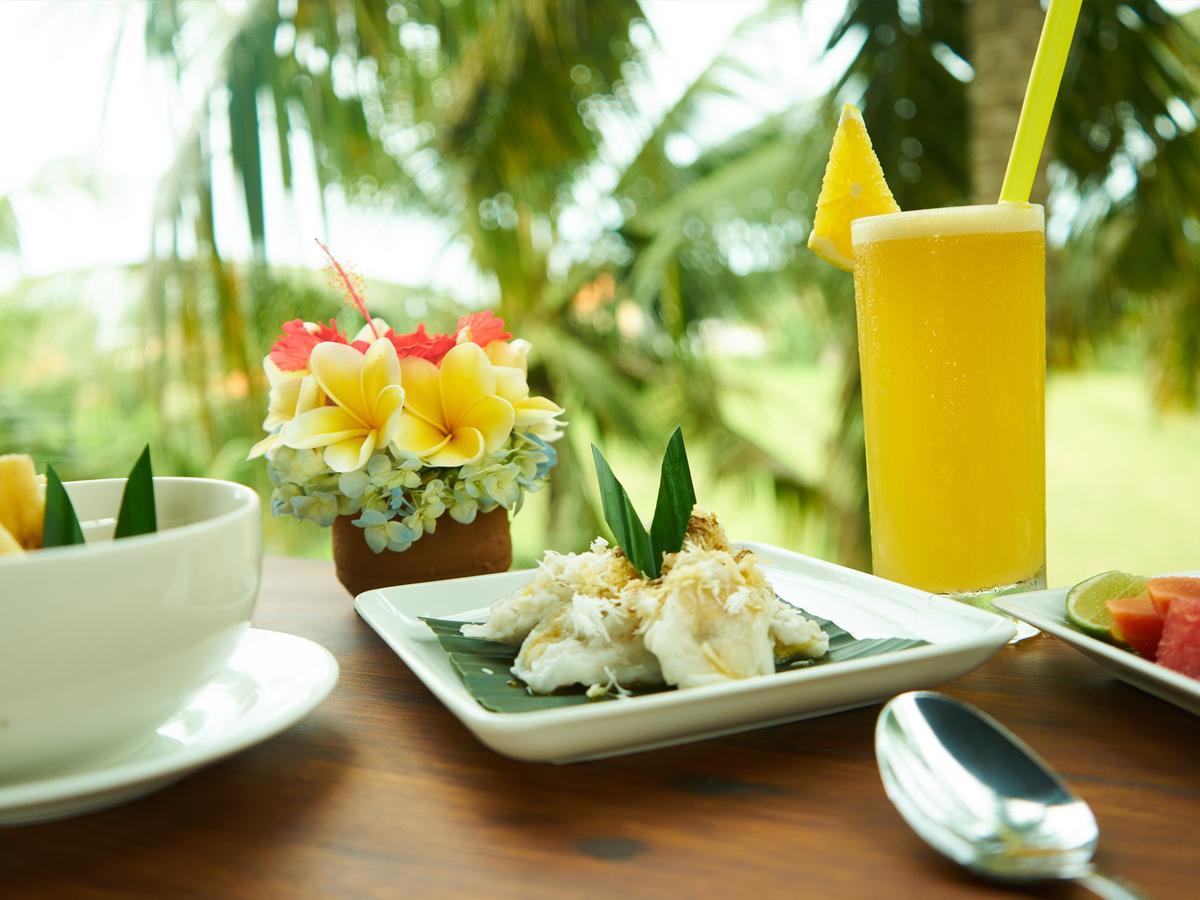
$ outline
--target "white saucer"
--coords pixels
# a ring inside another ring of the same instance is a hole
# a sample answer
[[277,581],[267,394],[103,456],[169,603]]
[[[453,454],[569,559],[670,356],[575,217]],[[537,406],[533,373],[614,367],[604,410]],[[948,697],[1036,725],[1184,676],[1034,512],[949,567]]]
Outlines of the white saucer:
[[[1118,679],[1200,716],[1200,681],[1139,657],[1134,653],[1088,635],[1078,630],[1067,620],[1065,607],[1068,588],[1001,596],[993,601],[997,608],[1058,638],[1109,670]],[[1200,576],[1200,571],[1193,571],[1180,574],[1190,577]]]
[[303,638],[273,631],[249,629],[221,672],[172,717],[159,726],[141,747],[116,759],[110,759],[39,780],[0,785],[0,826],[27,824],[73,816],[122,803],[163,788],[198,769],[265,740],[299,722],[324,700],[338,679],[338,663],[324,647]]

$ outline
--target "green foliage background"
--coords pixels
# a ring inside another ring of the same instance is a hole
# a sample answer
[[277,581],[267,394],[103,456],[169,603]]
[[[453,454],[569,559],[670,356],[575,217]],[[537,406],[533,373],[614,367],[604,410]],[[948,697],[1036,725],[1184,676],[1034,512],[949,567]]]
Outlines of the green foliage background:
[[[217,59],[212,94],[162,184],[153,250],[142,267],[55,277],[21,285],[0,300],[0,451],[29,450],[70,477],[111,475],[149,439],[159,471],[235,478],[266,489],[264,466],[243,461],[266,408],[259,361],[285,318],[354,318],[316,273],[282,269],[266,256],[265,177],[293,185],[295,141],[309,143],[322,189],[341,189],[357,206],[425,219],[466,240],[485,296],[537,351],[531,382],[569,408],[571,422],[552,489],[517,524],[520,551],[529,557],[546,545],[576,549],[601,527],[586,448],[592,439],[613,447],[613,464],[648,467],[672,425],[685,425],[701,492],[754,511],[755,533],[859,566],[869,565],[851,282],[803,250],[839,104],[860,103],[895,196],[905,209],[960,203],[971,197],[968,126],[974,111],[961,70],[977,52],[962,0],[850,1],[829,45],[856,48],[829,94],[772,112],[715,144],[701,136],[713,104],[739,104],[767,77],[753,53],[765,30],[802,13],[802,0],[771,2],[734,31],[724,52],[665,110],[646,100],[654,41],[637,0],[388,0],[252,0],[237,6],[162,0],[150,6],[144,50],[184,74],[196,64],[194,32],[207,35],[204,54]],[[1093,0],[1085,5],[1052,136],[1050,217],[1058,216],[1049,312],[1051,363],[1058,372],[1113,370],[1136,386],[1133,414],[1107,424],[1116,444],[1143,436],[1136,452],[1150,454],[1157,439],[1187,443],[1197,436],[1190,413],[1200,398],[1200,131],[1200,48],[1190,26],[1153,3]],[[211,132],[226,126],[253,251],[248,260],[226,260],[218,249]],[[430,288],[370,284],[373,309],[397,326],[445,326],[479,296],[448,296]],[[325,536],[283,520],[269,524],[270,547],[287,552],[321,553]],[[144,298],[121,323],[103,322],[81,298],[105,292]],[[737,361],[727,353],[731,328],[742,324],[768,336],[765,358]],[[20,224],[0,197],[0,244],[16,245]],[[667,149],[677,136],[696,137],[696,157],[683,163]],[[1050,445],[1053,578],[1056,440],[1052,416]],[[1124,459],[1127,478],[1169,477]],[[1078,373],[1056,381],[1086,394],[1092,376]],[[566,216],[584,217],[587,237],[562,226]]]

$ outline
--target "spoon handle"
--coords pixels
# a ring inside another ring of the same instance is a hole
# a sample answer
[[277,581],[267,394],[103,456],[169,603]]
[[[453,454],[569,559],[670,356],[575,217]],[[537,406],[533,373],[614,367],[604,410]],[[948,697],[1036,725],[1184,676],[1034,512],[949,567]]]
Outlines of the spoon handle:
[[1117,879],[1093,870],[1087,874],[1076,879],[1077,883],[1089,890],[1097,896],[1109,900],[1144,900],[1144,896],[1138,892],[1131,886]]

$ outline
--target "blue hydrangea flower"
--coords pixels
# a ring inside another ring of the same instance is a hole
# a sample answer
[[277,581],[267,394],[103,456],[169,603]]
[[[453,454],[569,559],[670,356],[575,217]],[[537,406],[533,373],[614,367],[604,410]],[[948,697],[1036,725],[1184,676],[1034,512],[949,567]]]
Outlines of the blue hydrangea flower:
[[548,478],[550,472],[557,464],[557,452],[551,444],[533,433],[529,433],[524,436],[535,445],[541,456],[541,461],[536,464],[534,479],[538,481],[543,481]]
[[385,549],[395,552],[401,552],[408,549],[415,538],[414,532],[401,522],[389,519],[380,511],[373,509],[363,511],[358,519],[353,520],[353,524],[363,529],[366,542],[374,553],[382,553]]
[[338,488],[343,495],[353,498],[359,498],[368,487],[370,480],[367,469],[361,469],[350,472],[340,474],[338,481]]
[[292,500],[302,494],[299,487],[293,484],[283,483],[274,488],[271,497],[271,511],[273,516],[287,515],[292,513]]
[[338,514],[338,495],[331,493],[319,492],[314,494],[293,497],[291,501],[292,513],[295,517],[302,519],[308,519],[323,527],[330,527]]
[[338,515],[354,516],[354,523],[363,529],[368,545],[376,552],[404,550],[423,535],[434,532],[438,518],[447,513],[455,520],[469,525],[478,515],[498,508],[519,511],[526,493],[542,489],[558,456],[545,439],[527,430],[514,431],[509,444],[474,464],[455,468],[425,468],[416,456],[391,447],[375,452],[361,469],[340,475],[326,468],[320,451],[279,447],[269,462],[269,472],[274,487],[270,503],[275,515],[291,515],[327,525]]

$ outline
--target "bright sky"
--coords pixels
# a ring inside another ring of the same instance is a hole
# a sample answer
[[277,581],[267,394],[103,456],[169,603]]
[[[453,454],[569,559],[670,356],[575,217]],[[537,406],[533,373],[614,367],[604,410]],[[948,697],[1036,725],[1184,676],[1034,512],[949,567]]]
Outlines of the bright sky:
[[[21,257],[0,255],[0,290],[17,278],[94,266],[136,262],[146,259],[157,186],[175,156],[177,135],[184,133],[196,99],[176,96],[168,72],[147,68],[141,42],[146,6],[138,0],[94,0],[90,3],[9,0],[0,5],[0,119],[7,126],[0,147],[0,196],[12,200],[21,229]],[[393,213],[350,211],[335,197],[329,197],[329,235],[339,246],[353,248],[354,263],[366,274],[408,284],[438,282],[438,272],[464,272],[462,246],[447,246],[447,236],[436,226],[402,220]],[[662,46],[652,59],[653,98],[666,107],[711,60],[742,21],[763,7],[763,0],[644,0],[643,5]],[[838,0],[815,0],[805,7],[803,21],[760,31],[754,57],[777,90],[746,98],[754,103],[728,104],[713,119],[714,138],[748,124],[747,118],[790,98],[822,92],[838,62],[814,63],[844,5]],[[315,182],[299,179],[291,197],[277,184],[267,183],[269,257],[273,262],[317,266],[311,237],[324,234]],[[244,259],[249,245],[232,170],[223,166],[216,174],[219,226],[225,250]],[[224,0],[214,19],[238,14],[241,0]],[[1195,8],[1200,0],[1162,0],[1174,12]],[[683,159],[696,151],[686,139],[669,149]],[[404,271],[397,271],[395,247],[406,247]],[[216,134],[213,143],[218,152],[228,136]],[[111,88],[104,80],[115,59]],[[273,142],[264,140],[264,152],[274,152]]]
[[[21,229],[22,251],[19,259],[0,257],[0,289],[20,276],[38,276],[66,270],[140,261],[147,256],[157,186],[175,156],[177,135],[186,131],[189,98],[177,98],[168,72],[147,67],[141,45],[146,9],[140,2],[101,0],[85,3],[11,0],[0,5],[0,84],[24,86],[0,92],[0,121],[19,124],[19,139],[0,142],[0,195],[13,201]],[[405,283],[437,282],[436,271],[460,271],[461,246],[446,248],[446,235],[428,224],[400,221],[396,215],[347,210],[337,197],[329,197],[330,233],[342,247],[352,247],[356,265],[365,273]],[[646,0],[644,6],[662,46],[652,59],[654,99],[666,107],[709,62],[742,20],[763,8],[763,0]],[[311,237],[325,234],[315,183],[299,178],[293,196],[286,196],[280,184],[266,184],[269,222],[268,251],[271,261],[316,266]],[[764,43],[762,60],[779,68],[777,83],[795,91],[815,85],[814,72],[795,61],[814,59],[842,8],[841,2],[811,3],[805,28],[777,28]],[[225,250],[244,258],[249,242],[231,169],[217,172],[218,217]],[[714,121],[715,137],[746,124],[732,103]],[[396,246],[407,246],[408,270],[396,272]],[[685,142],[671,149],[685,157],[695,149]],[[772,106],[777,98],[755,97],[760,106]],[[228,136],[216,134],[213,143],[218,152]],[[111,87],[104,79],[115,59]],[[264,153],[274,153],[273,142],[264,140]],[[225,9],[237,12],[237,2],[226,2]]]

